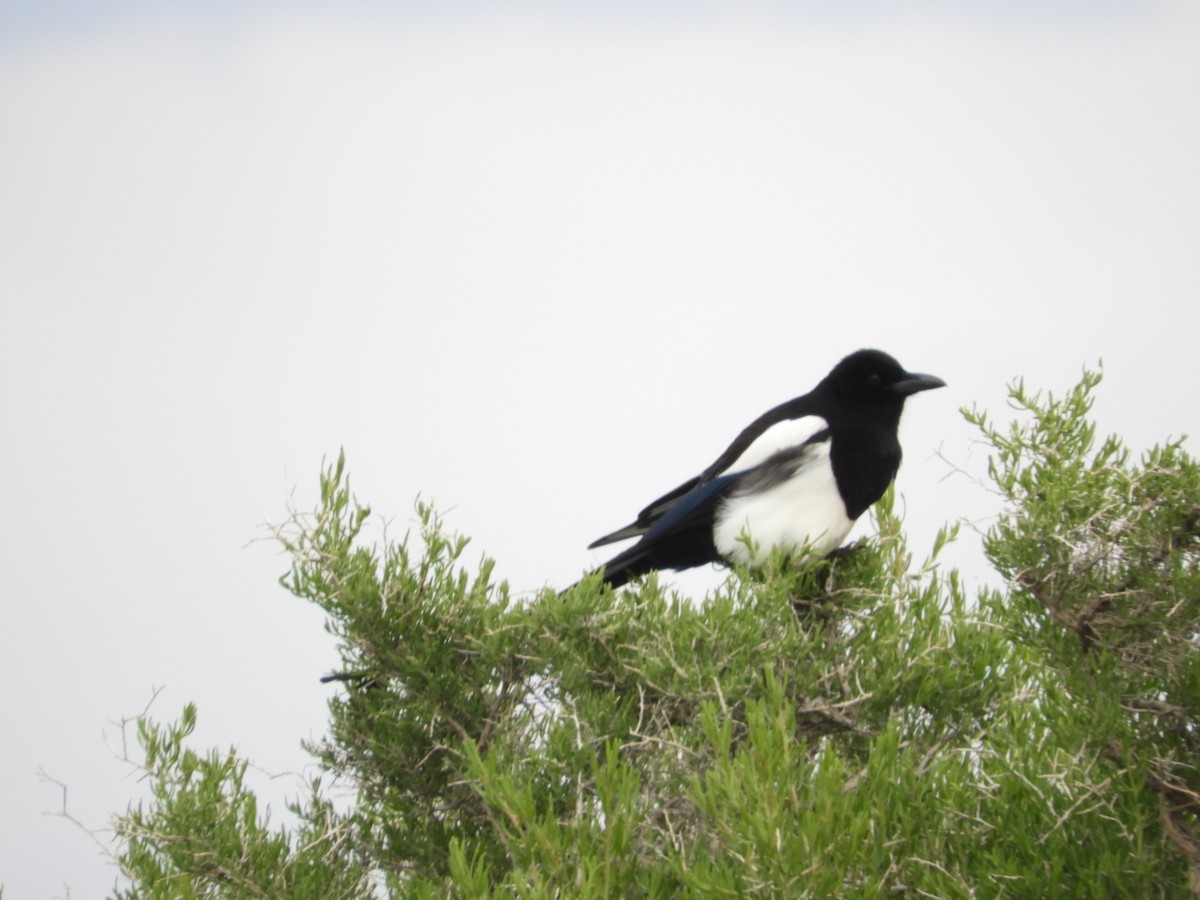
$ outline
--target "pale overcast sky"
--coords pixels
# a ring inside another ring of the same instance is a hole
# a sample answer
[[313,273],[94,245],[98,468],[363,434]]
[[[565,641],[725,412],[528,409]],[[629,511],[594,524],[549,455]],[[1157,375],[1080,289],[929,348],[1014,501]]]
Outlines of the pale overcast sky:
[[[1200,280],[1200,5],[1178,2],[973,3],[619,4],[33,3],[0,6],[0,409],[8,500],[0,529],[0,662],[7,736],[0,744],[0,880],[10,898],[102,895],[116,876],[86,837],[48,812],[60,801],[38,768],[69,784],[70,812],[99,828],[142,790],[106,747],[110,721],[140,711],[158,686],[157,716],[199,703],[198,747],[233,744],[272,773],[304,768],[300,739],[322,733],[334,655],[320,615],[276,586],[286,562],[263,537],[262,521],[283,519],[289,492],[309,506],[322,459],[345,447],[356,493],[403,528],[418,493],[434,500],[520,594],[570,582],[602,558],[584,546],[708,463],[754,415],[811,387],[847,351],[875,345],[950,384],[908,404],[900,485],[918,555],[941,523],[964,515],[985,525],[993,500],[935,455],[980,472],[984,462],[956,408],[978,402],[1003,416],[1004,384],[1015,375],[1060,391],[1102,358],[1101,429],[1124,432],[1138,448],[1197,427],[1194,369]],[[977,542],[964,540],[952,560],[982,574]],[[274,805],[298,789],[292,779],[260,779]],[[672,582],[698,592],[722,577],[708,570]]]

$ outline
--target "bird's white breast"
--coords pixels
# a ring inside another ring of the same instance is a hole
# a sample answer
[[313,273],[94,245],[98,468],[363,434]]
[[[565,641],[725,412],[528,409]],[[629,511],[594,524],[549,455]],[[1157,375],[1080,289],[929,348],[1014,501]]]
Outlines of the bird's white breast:
[[[718,509],[714,524],[714,543],[719,553],[730,561],[755,564],[761,563],[774,547],[781,546],[797,552],[806,547],[813,555],[823,555],[838,547],[849,533],[854,523],[847,515],[845,505],[838,491],[830,459],[830,441],[811,444],[802,463],[795,473],[763,491],[730,495]],[[747,533],[758,552],[753,558],[745,542],[740,538]]]

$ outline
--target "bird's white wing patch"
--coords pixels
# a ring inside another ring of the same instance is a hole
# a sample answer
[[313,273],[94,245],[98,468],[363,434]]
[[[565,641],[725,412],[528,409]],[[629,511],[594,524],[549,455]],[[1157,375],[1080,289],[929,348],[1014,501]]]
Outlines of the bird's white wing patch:
[[769,458],[782,450],[798,447],[818,432],[828,428],[828,424],[822,417],[812,415],[794,419],[784,420],[771,426],[755,439],[738,458],[719,474],[731,474],[748,470],[764,462]]
[[[849,533],[854,523],[847,515],[845,504],[838,491],[830,458],[830,441],[823,441],[810,446],[796,471],[764,490],[732,495],[723,502],[716,514],[713,531],[715,547],[723,557],[734,562],[759,564],[775,546],[782,546],[797,552],[806,546],[814,555],[823,555],[838,547]],[[758,552],[752,557],[747,543],[740,538],[746,533]]]

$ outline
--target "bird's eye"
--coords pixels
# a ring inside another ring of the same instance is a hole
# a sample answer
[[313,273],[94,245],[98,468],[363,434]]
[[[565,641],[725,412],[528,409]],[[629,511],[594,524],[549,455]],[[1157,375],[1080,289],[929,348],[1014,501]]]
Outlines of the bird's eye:
[[882,375],[878,373],[871,373],[867,379],[867,384],[871,387],[878,387],[882,382]]

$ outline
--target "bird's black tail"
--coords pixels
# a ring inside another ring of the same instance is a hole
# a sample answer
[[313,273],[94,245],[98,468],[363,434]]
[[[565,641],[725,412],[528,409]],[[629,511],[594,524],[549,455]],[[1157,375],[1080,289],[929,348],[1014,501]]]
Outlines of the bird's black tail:
[[656,570],[678,570],[722,561],[713,542],[711,526],[707,518],[700,517],[686,527],[672,530],[664,534],[648,534],[604,564],[603,579],[615,589],[640,576]]
[[[606,563],[599,571],[603,573],[603,580],[614,590],[623,586],[633,579],[657,568],[650,559],[651,551],[639,544],[635,544]],[[560,596],[578,585],[577,582],[560,592]]]
[[639,542],[616,556],[603,565],[603,579],[614,589],[622,586],[637,577],[660,567],[654,563],[652,550]]

